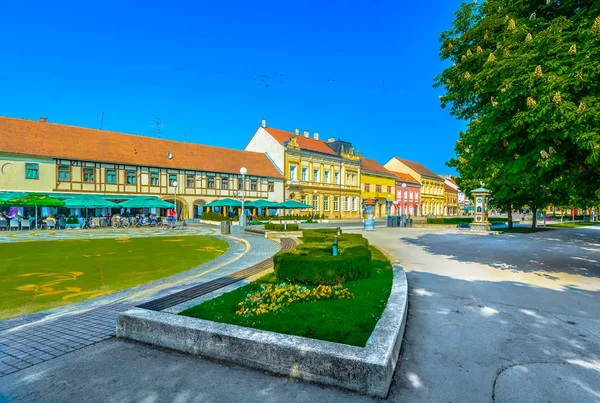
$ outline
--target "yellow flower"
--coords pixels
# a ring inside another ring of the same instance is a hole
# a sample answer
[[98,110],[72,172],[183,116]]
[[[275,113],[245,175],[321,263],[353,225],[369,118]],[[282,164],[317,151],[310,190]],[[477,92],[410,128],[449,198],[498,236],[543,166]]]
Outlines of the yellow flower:
[[577,54],[577,49],[576,44],[573,44],[570,48],[568,52],[570,54],[568,55],[573,55]]
[[525,39],[526,43],[527,42],[532,40],[532,36],[531,33],[528,33]]
[[534,74],[533,72],[533,77],[537,79],[541,78],[543,75],[542,69],[541,65],[538,65],[535,69]]

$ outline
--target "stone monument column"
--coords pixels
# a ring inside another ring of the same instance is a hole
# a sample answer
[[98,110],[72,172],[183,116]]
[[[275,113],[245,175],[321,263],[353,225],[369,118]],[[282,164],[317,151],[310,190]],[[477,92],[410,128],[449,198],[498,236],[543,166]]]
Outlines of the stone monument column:
[[482,187],[476,189],[471,192],[474,198],[474,217],[473,221],[470,225],[470,230],[476,232],[490,232],[490,224],[488,220],[487,205],[490,191]]

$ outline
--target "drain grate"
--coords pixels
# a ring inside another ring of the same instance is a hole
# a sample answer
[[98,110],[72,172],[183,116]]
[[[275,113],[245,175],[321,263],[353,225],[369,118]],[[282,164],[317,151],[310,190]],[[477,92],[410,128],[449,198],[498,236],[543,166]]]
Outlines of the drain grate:
[[[199,297],[247,278],[259,273],[269,268],[273,263],[272,257],[250,267],[231,274],[227,276],[221,277],[193,287],[139,305],[136,307],[156,311],[160,311]],[[296,245],[295,241],[291,238],[281,238],[282,250],[286,251],[294,249]]]

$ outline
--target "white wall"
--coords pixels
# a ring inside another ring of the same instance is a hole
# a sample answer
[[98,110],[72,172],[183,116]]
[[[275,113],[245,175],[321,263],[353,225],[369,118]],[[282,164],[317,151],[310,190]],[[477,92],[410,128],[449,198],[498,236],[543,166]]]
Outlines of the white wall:
[[260,126],[249,142],[245,149],[247,151],[252,151],[256,152],[267,153],[270,158],[283,174],[285,172],[284,161],[284,147],[261,127]]

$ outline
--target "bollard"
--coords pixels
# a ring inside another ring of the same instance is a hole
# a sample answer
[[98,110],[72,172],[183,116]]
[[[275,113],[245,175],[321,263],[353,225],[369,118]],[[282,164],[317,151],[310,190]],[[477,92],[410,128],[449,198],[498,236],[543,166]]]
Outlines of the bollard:
[[341,227],[337,227],[337,236],[340,236],[341,234]]
[[338,237],[336,236],[334,236],[333,247],[333,256],[338,256]]

